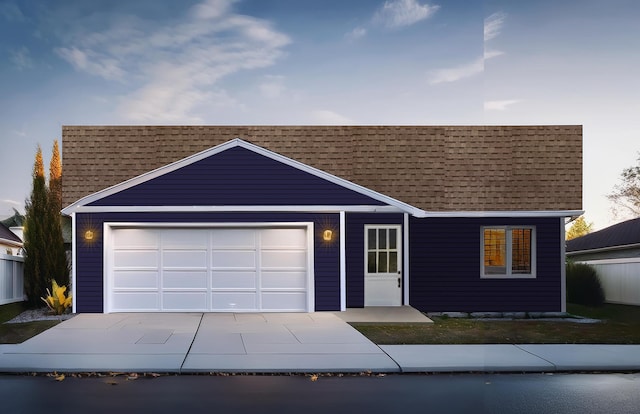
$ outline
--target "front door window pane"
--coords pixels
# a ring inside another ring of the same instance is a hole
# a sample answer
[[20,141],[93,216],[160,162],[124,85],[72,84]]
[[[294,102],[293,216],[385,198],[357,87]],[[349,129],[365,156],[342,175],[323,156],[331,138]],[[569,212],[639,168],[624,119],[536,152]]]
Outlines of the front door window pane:
[[381,249],[386,249],[387,245],[387,233],[386,229],[379,229],[378,234],[378,248]]
[[368,246],[369,250],[374,250],[377,244],[376,235],[376,230],[374,229],[368,229],[367,235],[368,239]]
[[389,229],[389,249],[393,250],[397,249],[397,230],[395,229]]
[[388,271],[388,267],[387,252],[379,252],[378,255],[378,273],[387,273]]
[[377,268],[376,267],[376,253],[374,252],[368,252],[367,261],[367,265],[368,263],[367,269],[368,273],[376,273]]
[[395,252],[389,252],[389,272],[396,272],[398,269],[397,252],[393,251]]

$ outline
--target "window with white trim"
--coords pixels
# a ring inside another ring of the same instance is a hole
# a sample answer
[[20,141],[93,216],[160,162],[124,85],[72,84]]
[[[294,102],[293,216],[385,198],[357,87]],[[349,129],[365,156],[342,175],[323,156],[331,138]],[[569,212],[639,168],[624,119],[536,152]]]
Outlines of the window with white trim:
[[536,242],[535,227],[529,226],[487,226],[481,228],[481,278],[536,278],[536,263],[535,250]]

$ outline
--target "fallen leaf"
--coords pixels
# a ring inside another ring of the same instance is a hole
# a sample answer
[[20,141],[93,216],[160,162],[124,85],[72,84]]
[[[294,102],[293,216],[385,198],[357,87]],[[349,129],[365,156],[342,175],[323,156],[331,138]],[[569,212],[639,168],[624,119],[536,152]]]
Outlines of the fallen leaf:
[[55,376],[55,380],[61,382],[59,381],[63,381],[65,379],[65,375],[64,374],[60,374],[60,375]]
[[312,376],[311,374],[310,380],[313,381],[317,381],[318,377],[318,375],[314,374]]

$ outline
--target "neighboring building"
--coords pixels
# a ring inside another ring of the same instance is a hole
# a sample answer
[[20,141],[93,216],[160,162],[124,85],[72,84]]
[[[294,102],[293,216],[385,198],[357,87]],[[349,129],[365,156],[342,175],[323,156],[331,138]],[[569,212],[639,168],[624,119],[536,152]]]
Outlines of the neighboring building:
[[21,255],[22,253],[23,242],[17,235],[6,226],[2,223],[0,223],[0,254],[13,255]]
[[1,221],[0,223],[4,224],[13,233],[19,238],[21,242],[25,240],[23,235],[24,229],[23,225],[25,217],[22,215],[14,208],[14,215],[8,218]]
[[64,160],[63,213],[73,218],[74,308],[76,312],[157,311],[339,311],[349,307],[410,305],[422,311],[564,311],[564,219],[582,214],[582,128],[578,126],[80,126],[64,126],[62,135]]
[[640,218],[625,221],[593,233],[568,241],[566,253],[570,260],[589,264],[596,268],[605,293],[605,298],[608,302],[625,304],[640,305]]

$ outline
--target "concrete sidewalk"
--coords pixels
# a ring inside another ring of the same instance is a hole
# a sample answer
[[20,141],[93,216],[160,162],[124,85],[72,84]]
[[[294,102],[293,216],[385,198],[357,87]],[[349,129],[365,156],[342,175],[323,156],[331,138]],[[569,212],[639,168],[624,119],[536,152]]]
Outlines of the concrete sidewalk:
[[542,372],[567,371],[640,371],[640,345],[518,345],[496,344],[494,345],[386,345],[380,346],[400,367],[401,372]]
[[333,313],[320,312],[316,313],[184,313],[80,314],[18,345],[0,345],[0,372],[167,372],[184,373],[207,372],[253,372],[257,373],[322,372],[471,372],[627,371],[640,370],[640,345],[389,345],[377,346]]
[[399,367],[381,349],[341,319],[328,312],[308,313],[150,313],[80,314],[18,345],[0,345],[0,372],[109,372],[176,372],[181,373],[204,372],[356,372],[369,370],[377,372],[399,372]]

